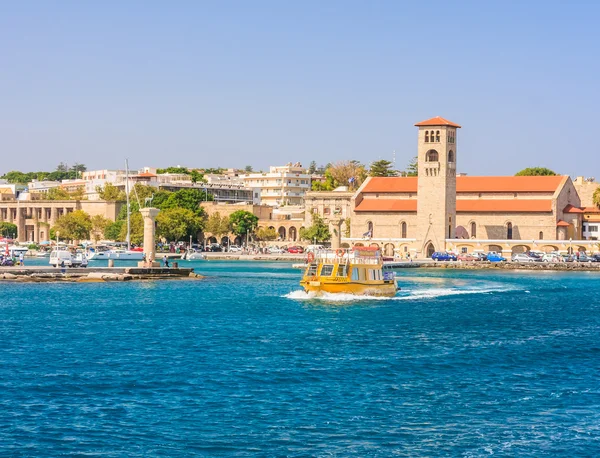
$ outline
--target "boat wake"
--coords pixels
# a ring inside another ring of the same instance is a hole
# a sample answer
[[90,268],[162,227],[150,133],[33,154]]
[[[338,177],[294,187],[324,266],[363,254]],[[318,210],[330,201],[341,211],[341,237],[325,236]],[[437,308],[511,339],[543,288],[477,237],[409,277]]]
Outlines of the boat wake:
[[516,288],[504,285],[500,286],[473,288],[440,288],[410,289],[399,291],[396,296],[392,297],[368,296],[361,296],[345,293],[322,293],[319,295],[313,292],[308,293],[302,290],[293,291],[281,297],[283,297],[294,300],[317,300],[329,302],[345,302],[374,300],[378,301],[397,300],[425,300],[457,295],[474,294],[491,294],[522,291]]

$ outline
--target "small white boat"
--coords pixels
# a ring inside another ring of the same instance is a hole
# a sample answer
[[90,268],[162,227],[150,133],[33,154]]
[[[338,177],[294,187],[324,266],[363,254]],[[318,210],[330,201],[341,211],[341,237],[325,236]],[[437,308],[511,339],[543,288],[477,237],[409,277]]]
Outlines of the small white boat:
[[142,261],[144,255],[143,251],[137,251],[121,249],[101,249],[99,246],[98,249],[90,249],[87,256],[87,259],[92,260],[106,260],[110,259],[117,260],[135,260]]
[[40,258],[45,258],[50,256],[50,251],[38,251],[35,256],[35,257]]
[[201,252],[194,249],[188,249],[181,257],[181,259],[190,261],[197,260],[202,260],[206,259],[206,256]]
[[[83,262],[83,258],[77,255],[73,255],[68,249],[54,249],[50,254],[49,264],[55,267],[77,267],[81,266]],[[87,258],[85,261],[85,265],[87,265]]]

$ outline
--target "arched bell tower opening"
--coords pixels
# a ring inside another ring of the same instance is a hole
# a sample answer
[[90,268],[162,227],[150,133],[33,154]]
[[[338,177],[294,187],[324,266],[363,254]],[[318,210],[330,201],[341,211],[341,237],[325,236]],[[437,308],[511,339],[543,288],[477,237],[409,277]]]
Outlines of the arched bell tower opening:
[[[441,117],[436,117],[416,124],[419,129],[418,138],[418,183],[417,206],[418,245],[424,246],[427,254],[434,243],[438,250],[444,250],[446,246],[446,239],[456,239],[456,171],[457,155],[456,132],[461,126]],[[429,244],[424,243],[431,240]]]

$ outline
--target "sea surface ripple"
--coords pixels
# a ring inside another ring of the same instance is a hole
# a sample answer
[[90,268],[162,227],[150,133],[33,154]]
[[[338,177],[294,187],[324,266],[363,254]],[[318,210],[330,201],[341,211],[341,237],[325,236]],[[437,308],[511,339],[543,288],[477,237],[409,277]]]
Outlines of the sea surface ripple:
[[202,281],[140,282],[93,284],[0,284],[0,456],[75,456],[130,457],[163,456],[353,456],[360,457],[415,456],[600,456],[600,276],[590,273],[555,273],[413,270],[399,271],[402,290],[396,298],[308,297],[298,289],[300,272],[283,263],[195,262],[193,266],[210,277]]

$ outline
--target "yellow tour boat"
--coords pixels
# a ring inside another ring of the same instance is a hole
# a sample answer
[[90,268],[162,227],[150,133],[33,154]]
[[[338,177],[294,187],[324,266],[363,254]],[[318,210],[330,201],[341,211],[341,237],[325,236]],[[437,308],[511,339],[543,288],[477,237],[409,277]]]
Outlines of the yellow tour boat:
[[308,253],[307,266],[303,277],[300,283],[307,293],[314,292],[318,295],[324,292],[331,293],[347,293],[356,295],[393,297],[398,289],[394,271],[383,271],[383,259],[378,247],[356,247],[350,250],[339,249],[334,252],[327,250]]

